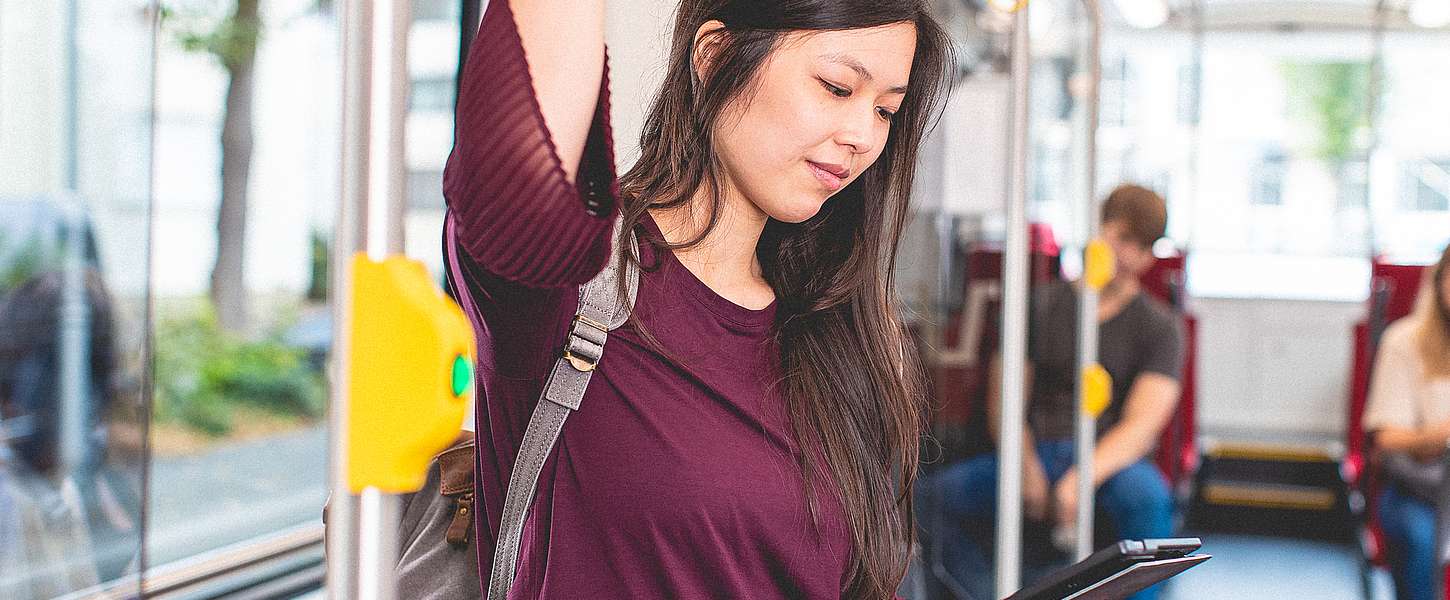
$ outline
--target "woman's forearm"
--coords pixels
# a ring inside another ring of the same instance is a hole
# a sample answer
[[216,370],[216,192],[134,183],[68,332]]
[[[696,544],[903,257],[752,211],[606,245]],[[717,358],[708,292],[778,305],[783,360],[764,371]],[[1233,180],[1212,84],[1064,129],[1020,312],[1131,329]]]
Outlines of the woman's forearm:
[[603,7],[601,1],[535,0],[493,0],[488,6],[466,62],[460,83],[454,147],[444,171],[443,191],[456,226],[458,243],[484,270],[508,280],[540,287],[574,286],[588,280],[602,268],[609,246],[608,236],[616,209],[613,193],[615,179],[608,118],[608,96],[603,43]]
[[1384,450],[1396,452],[1407,452],[1420,457],[1426,457],[1438,455],[1446,449],[1447,439],[1447,428],[1442,426],[1417,430],[1395,427],[1386,427],[1375,433],[1375,442],[1378,447]]
[[603,0],[508,0],[512,8],[538,103],[567,179],[573,182],[594,114],[603,71],[605,10]]

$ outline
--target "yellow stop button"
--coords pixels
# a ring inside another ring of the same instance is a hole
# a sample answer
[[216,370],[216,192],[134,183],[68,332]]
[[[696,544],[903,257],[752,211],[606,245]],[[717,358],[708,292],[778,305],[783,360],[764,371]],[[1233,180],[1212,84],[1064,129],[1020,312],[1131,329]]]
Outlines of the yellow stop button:
[[1083,410],[1095,419],[1099,417],[1111,403],[1112,389],[1112,381],[1111,376],[1101,364],[1094,363],[1083,368],[1081,379],[1081,399]]
[[1116,261],[1112,248],[1103,239],[1093,239],[1086,247],[1084,251],[1084,276],[1083,281],[1088,288],[1094,291],[1100,291],[1115,277]]
[[355,494],[373,486],[386,493],[404,493],[419,490],[424,483],[428,462],[458,436],[468,398],[473,388],[474,340],[472,328],[464,313],[433,283],[422,263],[399,256],[376,261],[357,253],[352,260],[352,290],[350,300],[350,339],[346,341],[348,400],[348,485]]

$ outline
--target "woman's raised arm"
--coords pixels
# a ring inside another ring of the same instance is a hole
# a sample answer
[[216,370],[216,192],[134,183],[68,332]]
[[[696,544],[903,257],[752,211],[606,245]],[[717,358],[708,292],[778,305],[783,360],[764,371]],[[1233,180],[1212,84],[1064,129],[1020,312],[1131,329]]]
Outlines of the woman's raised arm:
[[614,170],[608,116],[608,87],[603,34],[603,0],[490,0],[468,56],[459,90],[455,144],[444,173],[444,195],[458,227],[458,242],[485,269],[506,279],[537,286],[578,285],[601,269],[609,248],[608,235],[615,215]]
[[[509,4],[512,9],[539,107],[567,179],[573,182],[593,119],[603,72],[604,50],[604,0],[510,0]],[[492,0],[501,4],[507,0]]]

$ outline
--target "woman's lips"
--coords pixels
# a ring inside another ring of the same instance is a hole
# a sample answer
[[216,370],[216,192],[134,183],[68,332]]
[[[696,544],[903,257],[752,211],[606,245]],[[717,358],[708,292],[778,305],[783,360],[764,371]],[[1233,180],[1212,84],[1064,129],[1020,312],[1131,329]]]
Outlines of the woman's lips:
[[838,190],[844,185],[845,177],[831,170],[832,168],[839,169],[839,167],[829,167],[813,161],[807,161],[808,167],[820,183],[829,190],[833,192]]

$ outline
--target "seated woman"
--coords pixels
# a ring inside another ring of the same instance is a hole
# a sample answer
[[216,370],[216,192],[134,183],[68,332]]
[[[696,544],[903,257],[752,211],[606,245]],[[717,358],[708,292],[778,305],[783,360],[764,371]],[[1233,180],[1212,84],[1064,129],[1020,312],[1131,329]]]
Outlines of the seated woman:
[[[1413,314],[1388,326],[1380,343],[1364,419],[1365,425],[1380,452],[1406,454],[1422,462],[1440,460],[1450,438],[1450,271],[1450,246],[1428,272]],[[1397,600],[1428,600],[1433,597],[1435,571],[1435,515],[1432,498],[1422,488],[1394,476],[1387,472],[1389,483],[1380,498],[1377,511],[1387,537]]]

